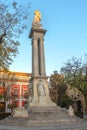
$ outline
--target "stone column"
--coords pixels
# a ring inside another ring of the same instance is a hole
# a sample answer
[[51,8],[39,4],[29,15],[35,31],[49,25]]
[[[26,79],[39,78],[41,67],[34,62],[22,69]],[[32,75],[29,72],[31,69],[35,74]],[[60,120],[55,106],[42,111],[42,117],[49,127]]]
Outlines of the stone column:
[[39,71],[38,68],[39,70],[38,65],[38,44],[37,39],[34,38],[32,42],[32,76],[38,76],[39,75]]
[[[41,24],[35,24],[35,26],[32,26],[29,36],[30,39],[31,37],[32,41],[32,76],[31,80],[32,78],[33,90],[33,98],[31,104],[30,102],[30,107],[35,107],[36,109],[36,106],[54,106],[56,105],[52,102],[51,101],[49,95],[48,80],[47,82],[48,77],[46,76],[45,63],[44,45],[44,36],[46,32],[47,31],[43,29],[40,25]],[[39,96],[39,92],[37,86],[38,88],[38,84],[40,80],[42,81],[45,91],[45,95],[43,96]]]
[[44,38],[40,38],[40,72],[42,77],[45,77],[46,76],[45,65],[45,61],[44,48]]

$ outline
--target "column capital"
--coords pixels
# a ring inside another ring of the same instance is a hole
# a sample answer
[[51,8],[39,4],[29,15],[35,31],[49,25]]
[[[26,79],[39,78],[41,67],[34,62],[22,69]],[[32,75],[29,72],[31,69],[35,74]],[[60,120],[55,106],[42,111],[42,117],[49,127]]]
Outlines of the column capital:
[[44,41],[44,37],[36,37],[32,38],[32,41],[37,40]]
[[40,37],[38,38],[42,41],[44,41],[44,37]]
[[43,29],[35,28],[31,28],[29,36],[29,38],[32,38],[34,33],[38,33],[36,34],[40,33],[38,34],[43,34],[43,36],[44,36],[47,30]]
[[31,41],[38,40],[38,38],[36,37],[31,39],[33,40]]

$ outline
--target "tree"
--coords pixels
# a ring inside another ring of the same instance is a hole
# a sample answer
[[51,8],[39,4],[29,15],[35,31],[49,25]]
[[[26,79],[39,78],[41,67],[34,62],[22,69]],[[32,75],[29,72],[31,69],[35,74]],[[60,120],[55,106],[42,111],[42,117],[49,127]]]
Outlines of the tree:
[[66,85],[67,83],[70,84],[72,86],[77,86],[78,84],[79,78],[81,77],[82,73],[82,68],[83,70],[82,63],[82,59],[80,59],[82,58],[78,59],[74,57],[72,57],[72,59],[67,61],[67,63],[65,63],[65,66],[61,68],[61,73],[64,75],[65,79],[64,78]]
[[11,64],[13,60],[12,61],[13,57],[15,57],[18,53],[18,47],[20,44],[19,40],[18,39],[21,33],[23,33],[23,32],[27,27],[26,23],[29,15],[29,11],[30,3],[26,4],[26,6],[18,5],[16,2],[8,3],[1,1],[0,2],[0,69],[3,68],[8,68],[10,64]]
[[80,80],[79,78],[79,82],[78,89],[83,93],[87,103],[87,68],[86,66],[86,71],[85,75],[81,75]]
[[1,93],[4,103],[4,111],[5,111],[7,99],[8,100],[11,98],[10,95],[11,86],[12,82],[15,77],[15,74],[7,70],[0,70],[0,80],[1,88],[3,88],[3,90],[2,95]]
[[[84,96],[86,101],[87,101],[87,62],[86,64],[87,61],[83,62],[82,61],[81,59],[73,58],[70,60],[66,63],[65,62],[65,66],[61,68],[62,75],[63,73],[65,77],[64,79],[66,84],[68,84],[72,86],[70,87],[75,87],[76,88],[82,92]],[[87,58],[86,56],[85,58]]]
[[58,72],[56,71],[53,72],[55,73],[51,75],[50,79],[51,87],[50,91],[51,99],[59,105],[60,103],[60,98],[63,97],[61,96],[65,94],[66,88],[65,84],[64,83],[64,79],[63,75],[58,74]]
[[72,99],[70,99],[70,97],[66,95],[63,95],[60,100],[60,106],[62,107],[66,107],[68,110],[70,104],[71,106],[73,103]]

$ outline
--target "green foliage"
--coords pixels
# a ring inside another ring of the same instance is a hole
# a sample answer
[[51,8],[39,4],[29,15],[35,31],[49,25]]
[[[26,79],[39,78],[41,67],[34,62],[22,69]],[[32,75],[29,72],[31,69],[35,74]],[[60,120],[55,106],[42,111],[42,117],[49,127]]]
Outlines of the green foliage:
[[51,87],[57,88],[58,90],[58,86],[64,86],[65,84],[64,83],[64,79],[63,75],[58,74],[58,72],[56,72],[56,74],[54,70],[54,75],[53,73],[50,78]]
[[50,94],[52,101],[58,104],[58,101],[60,97],[60,94],[64,94],[66,90],[66,87],[64,83],[64,79],[63,75],[58,74],[58,72],[57,71],[53,71],[55,72],[51,75],[50,80],[51,86],[50,90]]
[[65,80],[64,78],[65,82],[66,83],[67,83],[73,86],[74,84],[75,86],[77,81],[78,83],[78,77],[79,79],[78,75],[79,76],[83,73],[80,72],[82,68],[82,63],[81,59],[78,59],[74,57],[72,59],[67,61],[67,63],[65,63],[65,66],[61,68],[61,74],[62,72],[65,76]]
[[60,100],[60,105],[61,107],[65,107],[68,108],[70,104],[71,106],[73,104],[73,102],[67,95],[63,95]]
[[12,103],[8,104],[7,108],[12,108],[14,106],[11,104]]
[[79,111],[75,112],[75,114],[78,118],[79,117],[83,118],[83,112],[82,111]]
[[1,93],[0,96],[0,100],[3,99],[3,95]]
[[73,87],[75,87],[82,92],[86,100],[87,96],[87,56],[85,55],[86,62],[82,62],[82,59],[80,58],[81,59],[73,58],[66,63],[64,67],[61,68],[61,71],[64,75],[65,76],[64,81],[65,83],[71,85]]
[[29,11],[30,3],[26,4],[26,6],[22,5],[21,6],[19,5],[15,2],[9,3],[5,2],[2,0],[0,2],[0,68],[8,68],[11,63],[12,63],[13,59],[13,57],[15,57],[18,53],[18,46],[20,45],[19,38],[20,34],[24,32],[23,31],[27,28],[26,24],[27,26],[27,20],[29,15]]
[[2,112],[1,114],[0,112],[0,120],[4,119],[9,116],[11,116],[11,113],[6,113]]

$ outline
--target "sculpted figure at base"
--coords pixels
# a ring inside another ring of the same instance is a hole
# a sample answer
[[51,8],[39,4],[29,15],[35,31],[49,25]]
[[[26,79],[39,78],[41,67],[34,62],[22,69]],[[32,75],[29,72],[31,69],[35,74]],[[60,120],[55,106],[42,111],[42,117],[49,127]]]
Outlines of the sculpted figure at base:
[[45,88],[41,80],[39,80],[38,86],[37,91],[38,89],[38,94],[39,98],[41,96],[46,96],[45,89]]
[[74,111],[71,105],[70,105],[68,110],[68,114],[71,116],[74,116]]
[[40,23],[41,19],[41,14],[39,10],[36,10],[34,13],[34,18],[33,23]]

